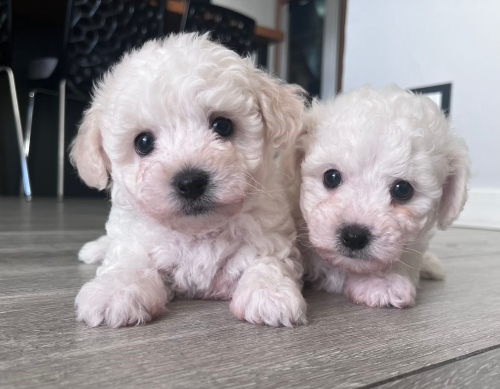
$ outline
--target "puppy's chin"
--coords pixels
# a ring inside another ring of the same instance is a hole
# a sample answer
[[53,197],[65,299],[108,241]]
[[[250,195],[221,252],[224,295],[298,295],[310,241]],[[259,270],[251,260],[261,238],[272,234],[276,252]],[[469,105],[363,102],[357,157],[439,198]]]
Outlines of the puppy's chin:
[[230,220],[234,216],[240,213],[243,207],[243,202],[236,202],[238,203],[206,205],[202,207],[183,207],[173,214],[169,215],[151,215],[156,219],[169,228],[175,231],[190,235],[196,235],[208,233],[223,228]]
[[342,269],[347,272],[362,273],[373,273],[382,270],[389,265],[389,264],[376,258],[367,256],[359,257],[352,255],[349,256],[341,254],[335,250],[316,248],[317,253],[326,261]]

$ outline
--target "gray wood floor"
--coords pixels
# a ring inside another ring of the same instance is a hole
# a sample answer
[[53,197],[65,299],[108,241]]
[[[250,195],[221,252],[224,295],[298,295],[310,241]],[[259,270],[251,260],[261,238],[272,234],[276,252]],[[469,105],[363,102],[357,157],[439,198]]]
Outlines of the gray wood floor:
[[309,325],[293,329],[261,327],[240,322],[230,312],[226,301],[174,301],[165,316],[145,326],[117,329],[91,329],[75,321],[74,298],[82,284],[94,276],[95,267],[77,262],[76,253],[83,243],[101,235],[109,206],[102,200],[67,200],[62,205],[52,200],[35,199],[30,205],[18,199],[0,198],[0,388],[98,387],[103,388],[334,388],[444,388],[500,388],[500,231],[456,229],[438,233],[432,244],[433,251],[443,259],[448,278],[443,282],[422,281],[416,307],[409,309],[371,309],[355,305],[342,296],[307,290]]

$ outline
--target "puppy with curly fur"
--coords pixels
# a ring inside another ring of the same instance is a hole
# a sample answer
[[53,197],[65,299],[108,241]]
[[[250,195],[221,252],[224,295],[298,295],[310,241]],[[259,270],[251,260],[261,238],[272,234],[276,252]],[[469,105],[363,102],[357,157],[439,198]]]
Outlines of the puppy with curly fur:
[[366,86],[352,92],[343,94],[325,103],[315,102],[305,118],[303,130],[294,156],[302,165],[295,184],[296,221],[303,250],[307,280],[314,282],[316,287],[332,292],[343,292],[356,303],[374,307],[390,306],[400,308],[414,305],[419,275],[442,280],[444,273],[438,258],[427,250],[434,225],[445,230],[458,217],[466,201],[469,164],[467,148],[463,140],[450,129],[450,123],[437,106],[427,97],[417,96],[394,85],[376,90]]
[[112,327],[144,323],[165,312],[167,303],[174,295],[194,298],[231,300],[230,308],[237,317],[252,323],[290,326],[305,323],[306,305],[301,293],[302,268],[298,251],[294,246],[295,230],[275,155],[284,149],[292,147],[299,132],[303,101],[300,88],[280,83],[252,65],[251,61],[209,40],[206,35],[180,34],[157,41],[152,41],[126,55],[97,85],[91,106],[86,112],[78,134],[72,145],[71,157],[82,179],[91,187],[111,190],[112,208],[106,227],[107,235],[84,246],[79,258],[86,262],[102,261],[95,278],[83,286],[76,299],[78,319],[93,327],[101,325]]

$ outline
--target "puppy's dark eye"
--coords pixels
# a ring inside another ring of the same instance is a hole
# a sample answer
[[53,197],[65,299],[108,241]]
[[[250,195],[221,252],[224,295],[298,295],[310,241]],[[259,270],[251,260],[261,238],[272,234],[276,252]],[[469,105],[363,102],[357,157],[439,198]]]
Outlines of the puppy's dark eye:
[[135,149],[138,154],[142,156],[143,156],[147,155],[153,151],[155,144],[155,140],[154,136],[150,133],[145,132],[140,134],[135,138]]
[[223,117],[218,117],[213,121],[212,126],[213,131],[223,138],[227,138],[231,136],[232,135],[234,130],[234,126],[231,120],[228,119]]
[[323,178],[323,182],[326,188],[335,188],[339,187],[342,183],[342,180],[340,172],[334,169],[332,169],[325,172]]
[[391,190],[391,194],[394,199],[401,201],[408,201],[413,196],[414,192],[414,190],[412,186],[409,182],[402,180],[401,181],[397,181],[394,185]]

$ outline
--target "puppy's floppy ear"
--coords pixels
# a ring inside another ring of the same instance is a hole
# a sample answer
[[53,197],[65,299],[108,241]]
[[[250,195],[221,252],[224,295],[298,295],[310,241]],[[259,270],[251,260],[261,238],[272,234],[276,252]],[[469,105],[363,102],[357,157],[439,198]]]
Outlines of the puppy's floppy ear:
[[291,182],[295,179],[295,175],[301,169],[301,165],[305,158],[310,140],[316,126],[316,116],[309,111],[302,115],[300,128],[294,144],[281,152],[280,155],[280,163],[284,172]]
[[84,117],[80,125],[78,133],[71,145],[70,158],[71,163],[76,167],[81,178],[88,186],[102,190],[106,188],[108,181],[108,172],[110,169],[110,162],[103,149],[100,125],[103,110],[99,105],[94,102],[92,106],[85,112]]
[[264,72],[259,70],[254,70],[256,84],[255,89],[260,110],[264,121],[266,138],[269,144],[278,151],[286,150],[293,146],[299,134],[301,126],[301,116],[304,110],[304,97],[306,92],[298,85],[287,84],[279,80],[268,75]]
[[293,156],[295,166],[299,167],[305,158],[306,154],[311,138],[315,132],[318,122],[318,118],[316,113],[317,109],[322,103],[318,99],[314,98],[311,103],[311,105],[307,110],[302,116],[301,122],[301,126],[298,137],[295,144]]
[[448,228],[458,217],[464,206],[467,199],[467,185],[470,175],[470,163],[468,155],[468,150],[464,140],[456,136],[450,141],[447,158],[448,168],[448,175],[445,182],[442,195],[439,206],[438,215],[438,227],[443,230]]

